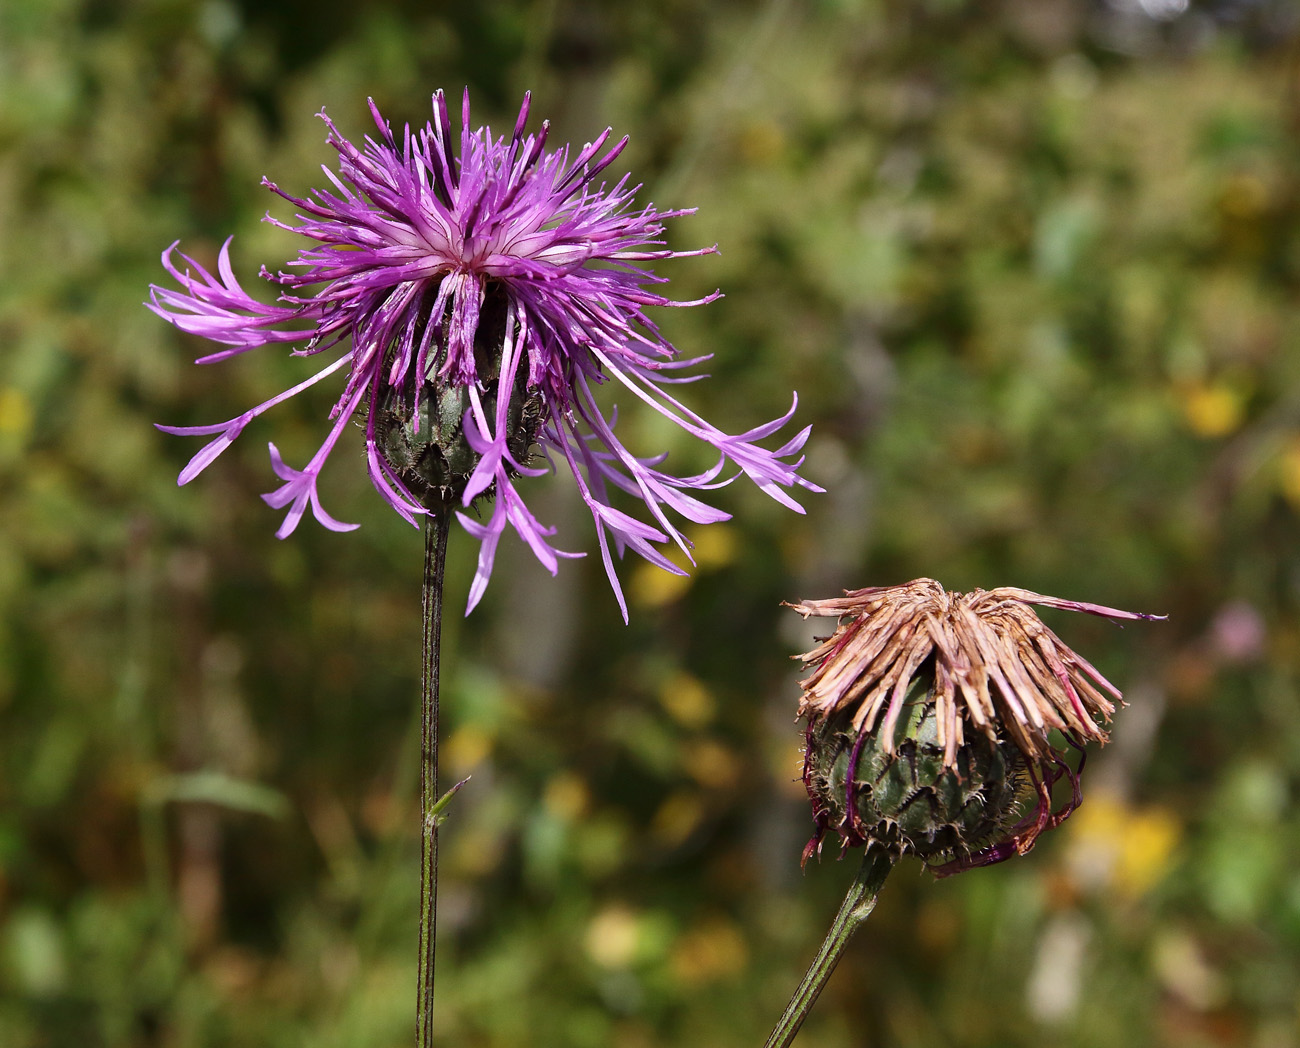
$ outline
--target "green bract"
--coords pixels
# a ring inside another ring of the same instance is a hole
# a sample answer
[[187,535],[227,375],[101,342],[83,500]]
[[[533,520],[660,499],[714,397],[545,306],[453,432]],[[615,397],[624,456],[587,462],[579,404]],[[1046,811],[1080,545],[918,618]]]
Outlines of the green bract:
[[912,853],[928,861],[963,857],[1010,830],[1022,811],[1026,790],[1023,758],[1014,746],[1001,745],[976,732],[957,750],[955,767],[946,767],[937,729],[931,679],[915,678],[893,735],[892,754],[877,732],[859,733],[853,729],[851,713],[846,711],[819,722],[810,733],[805,777],[810,792],[831,816],[832,825],[841,826],[846,842],[884,847],[898,856]]
[[[396,478],[427,510],[442,511],[460,500],[481,458],[465,431],[465,419],[474,409],[468,388],[427,378],[417,391],[413,385],[383,387],[378,396],[374,440],[379,453]],[[506,301],[497,284],[486,294],[474,343],[475,366],[486,382],[478,397],[485,416],[495,420],[498,410],[498,384],[505,327]],[[510,457],[506,467],[509,476],[518,474],[511,463],[527,466],[542,423],[543,403],[539,393],[527,389],[527,371],[519,370],[506,411],[506,447]]]

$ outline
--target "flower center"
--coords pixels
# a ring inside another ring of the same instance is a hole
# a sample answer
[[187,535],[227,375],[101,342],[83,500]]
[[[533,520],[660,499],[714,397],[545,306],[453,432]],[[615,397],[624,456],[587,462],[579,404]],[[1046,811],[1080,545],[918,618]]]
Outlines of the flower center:
[[[445,317],[425,376],[417,376],[413,367],[400,387],[385,386],[371,409],[375,414],[375,439],[377,448],[398,479],[425,508],[439,513],[459,501],[479,459],[463,432],[464,418],[471,405],[467,386],[436,378],[448,352]],[[489,419],[495,417],[508,310],[508,294],[500,282],[488,282],[473,343],[473,353],[481,404]],[[507,411],[507,449],[515,461],[526,465],[543,420],[541,394],[527,389],[527,367],[519,367]],[[400,349],[396,344],[389,347],[382,365],[387,370]],[[432,317],[425,315],[413,336],[418,343]],[[430,309],[437,288],[428,291],[423,308]]]

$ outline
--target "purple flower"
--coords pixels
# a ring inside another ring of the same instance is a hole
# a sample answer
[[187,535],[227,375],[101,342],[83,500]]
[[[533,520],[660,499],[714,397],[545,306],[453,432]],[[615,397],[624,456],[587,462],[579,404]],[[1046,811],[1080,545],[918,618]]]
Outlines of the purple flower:
[[[182,330],[228,346],[198,359],[203,365],[271,343],[302,343],[293,355],[314,356],[337,350],[329,365],[296,386],[226,422],[208,426],[159,428],[171,433],[214,437],[180,472],[179,484],[192,480],[266,410],[336,372],[345,378],[327,438],[303,469],[292,468],[270,444],[272,468],[284,484],[263,499],[288,511],[277,536],[289,536],[308,508],[330,530],[352,530],[322,508],[316,484],[324,463],[354,416],[363,418],[369,478],[404,519],[492,495],[496,502],[486,523],[456,514],[481,546],[467,612],[482,598],[502,531],[511,526],[554,575],[561,552],[524,503],[514,480],[546,472],[528,464],[535,443],[551,465],[566,464],[595,522],[602,559],[626,621],[627,612],[610,553],[628,548],[670,572],[683,573],[651,543],[675,542],[689,558],[689,542],[668,514],[699,524],[728,519],[691,492],[724,486],[742,472],[781,504],[802,513],[785,488],[821,489],[796,474],[808,427],[774,451],[757,445],[788,423],[797,405],[772,422],[733,436],[714,427],[666,391],[696,359],[683,360],[644,313],[647,306],[689,306],[713,301],[673,302],[653,289],[664,281],[641,263],[716,252],[666,249],[661,220],[692,212],[635,208],[626,175],[611,186],[595,180],[623,150],[626,137],[605,151],[609,130],[571,157],[568,147],[546,151],[547,124],[536,134],[524,134],[530,101],[526,95],[511,137],[494,139],[490,127],[471,131],[465,93],[458,156],[442,91],[433,96],[434,121],[398,141],[371,101],[379,134],[359,150],[321,113],[340,158],[339,172],[325,171],[333,187],[296,199],[265,179],[263,184],[299,208],[296,225],[266,219],[311,241],[285,272],[260,274],[283,289],[275,306],[256,301],[239,284],[223,244],[215,276],[187,255],[182,271],[168,247],[162,262],[181,290],[152,286],[150,309]],[[700,475],[680,477],[660,469],[664,456],[635,457],[614,434],[616,415],[599,408],[592,389],[610,378],[719,453],[717,463]],[[644,502],[649,522],[613,507],[611,488]],[[438,445],[433,466],[422,447]]]

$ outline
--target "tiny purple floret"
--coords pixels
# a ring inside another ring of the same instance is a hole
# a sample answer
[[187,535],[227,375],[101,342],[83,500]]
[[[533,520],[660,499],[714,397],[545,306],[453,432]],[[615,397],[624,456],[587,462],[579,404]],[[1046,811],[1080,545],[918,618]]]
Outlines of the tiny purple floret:
[[[287,513],[276,535],[287,538],[308,510],[331,531],[354,529],[323,510],[317,489],[318,476],[351,419],[363,414],[369,477],[388,503],[412,525],[426,511],[404,485],[376,441],[376,405],[385,393],[455,385],[469,394],[463,431],[478,460],[461,500],[466,508],[480,495],[495,495],[493,511],[484,523],[456,514],[481,547],[466,613],[483,597],[503,530],[511,526],[553,575],[564,553],[547,541],[555,532],[535,519],[516,488],[516,478],[546,472],[515,460],[508,447],[508,409],[523,368],[528,390],[543,403],[537,441],[552,466],[566,464],[595,523],[602,559],[625,620],[628,614],[610,553],[631,550],[669,572],[682,573],[653,543],[674,542],[690,557],[690,543],[668,513],[700,525],[729,518],[690,493],[725,485],[743,473],[779,503],[802,513],[786,489],[823,490],[797,474],[807,426],[774,451],[758,446],[791,420],[798,400],[778,419],[734,436],[711,425],[663,389],[706,357],[683,360],[644,313],[648,306],[689,306],[712,302],[719,292],[695,301],[672,301],[653,289],[664,281],[643,263],[713,253],[717,247],[675,252],[664,245],[662,220],[692,213],[633,206],[636,187],[624,176],[611,186],[595,180],[625,148],[626,137],[606,149],[609,130],[571,156],[569,147],[546,151],[547,123],[535,134],[524,134],[531,100],[526,95],[511,137],[494,139],[489,127],[471,131],[468,92],[464,95],[458,151],[443,92],[433,95],[433,121],[397,140],[371,100],[378,136],[357,149],[322,112],[330,144],[339,154],[339,172],[323,169],[333,188],[296,199],[265,179],[263,184],[298,208],[295,223],[268,221],[311,241],[282,273],[260,275],[282,289],[276,305],[260,302],[244,290],[229,263],[229,238],[219,252],[216,275],[170,245],[161,261],[180,289],[152,286],[150,309],[181,330],[226,346],[197,360],[211,364],[271,343],[301,343],[294,356],[338,353],[321,371],[224,424],[190,427],[158,426],[167,433],[213,437],[179,474],[185,485],[217,458],[255,417],[338,371],[345,377],[328,436],[303,469],[291,467],[271,444],[272,468],[283,484],[262,498]],[[680,477],[660,469],[663,456],[634,456],[614,434],[615,413],[598,408],[592,388],[610,378],[719,453],[717,463],[700,475]],[[508,315],[495,398],[489,398],[475,365],[474,340],[488,282],[505,289]],[[613,507],[611,488],[643,503],[653,524]]]

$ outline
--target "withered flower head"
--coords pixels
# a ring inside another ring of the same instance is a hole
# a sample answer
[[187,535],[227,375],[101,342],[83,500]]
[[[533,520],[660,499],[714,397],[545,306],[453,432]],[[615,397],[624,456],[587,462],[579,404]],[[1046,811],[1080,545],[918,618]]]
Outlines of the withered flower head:
[[[813,669],[803,682],[799,714],[807,718],[804,781],[812,801],[816,831],[803,857],[819,852],[825,832],[835,828],[844,846],[882,846],[897,856],[916,853],[941,876],[1026,853],[1041,833],[1061,823],[1078,805],[1085,743],[1107,741],[1106,723],[1122,699],[1121,692],[1042,623],[1029,605],[1039,605],[1128,620],[1164,618],[1045,596],[1012,587],[949,594],[933,579],[919,579],[903,585],[846,591],[845,597],[789,605],[803,616],[838,617],[834,633],[799,658]],[[1054,809],[1051,790],[1065,776],[1073,787],[1070,798]],[[1075,767],[1049,736],[1054,729],[1080,755]]]

